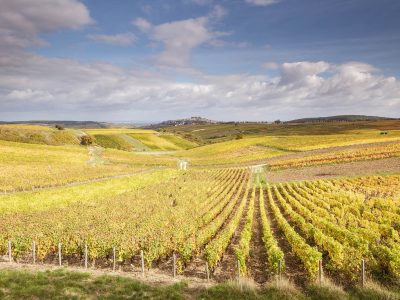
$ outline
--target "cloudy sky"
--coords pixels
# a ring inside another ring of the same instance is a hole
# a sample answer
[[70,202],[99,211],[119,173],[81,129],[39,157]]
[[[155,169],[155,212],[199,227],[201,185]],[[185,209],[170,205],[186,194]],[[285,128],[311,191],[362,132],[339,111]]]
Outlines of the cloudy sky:
[[198,115],[219,120],[268,120],[346,114],[364,114],[400,117],[400,0],[141,0],[0,0],[0,120],[22,120],[45,119],[123,121],[154,121]]

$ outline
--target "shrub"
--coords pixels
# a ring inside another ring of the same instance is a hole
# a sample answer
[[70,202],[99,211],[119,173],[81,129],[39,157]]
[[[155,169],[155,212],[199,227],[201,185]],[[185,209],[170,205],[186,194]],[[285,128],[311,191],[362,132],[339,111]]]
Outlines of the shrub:
[[59,124],[55,125],[55,128],[59,130],[64,130],[65,128],[61,125],[57,125]]
[[95,142],[95,138],[93,136],[89,135],[85,135],[81,137],[81,145],[93,145]]
[[241,134],[237,134],[236,136],[236,140],[243,139],[243,134],[239,133]]

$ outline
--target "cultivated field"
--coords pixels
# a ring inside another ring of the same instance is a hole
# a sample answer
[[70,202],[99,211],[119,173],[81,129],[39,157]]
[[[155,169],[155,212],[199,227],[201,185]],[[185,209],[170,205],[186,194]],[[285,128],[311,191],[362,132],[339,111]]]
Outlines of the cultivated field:
[[[97,129],[81,131],[96,137],[95,145],[83,146],[67,143],[57,146],[44,143],[37,145],[19,140],[0,141],[0,233],[0,258],[6,266],[31,265],[35,261],[37,268],[58,265],[104,272],[115,270],[119,274],[143,274],[149,280],[162,277],[164,282],[183,280],[210,285],[235,280],[243,284],[265,288],[284,286],[294,292],[291,298],[312,297],[325,289],[333,293],[331,299],[364,299],[360,294],[371,293],[378,299],[398,299],[400,279],[400,134],[397,122],[377,123],[326,124],[324,133],[319,125],[305,135],[310,125],[283,126],[259,124],[235,126],[245,132],[239,139],[233,134],[221,142],[208,144],[205,137],[210,127],[167,128],[162,132],[140,129]],[[220,125],[221,134],[225,134],[236,125]],[[179,170],[177,166],[183,160],[190,162],[187,170]],[[198,131],[197,141],[188,135],[189,130],[194,136]],[[21,130],[38,130],[25,125]],[[19,126],[9,126],[17,133]],[[212,125],[213,133],[219,125]]]

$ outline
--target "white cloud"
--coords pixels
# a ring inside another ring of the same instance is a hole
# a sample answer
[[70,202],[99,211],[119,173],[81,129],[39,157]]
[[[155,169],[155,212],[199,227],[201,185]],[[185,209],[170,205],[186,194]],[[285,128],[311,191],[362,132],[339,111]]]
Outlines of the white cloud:
[[135,19],[132,24],[139,28],[142,32],[147,33],[149,38],[154,41],[162,44],[164,48],[162,52],[156,57],[157,62],[161,65],[165,66],[183,68],[188,67],[190,63],[190,58],[192,50],[201,45],[206,43],[213,44],[217,44],[220,37],[230,33],[216,31],[212,29],[212,23],[226,15],[227,11],[222,7],[217,4],[207,16],[163,23],[164,24],[154,25],[142,18]]
[[140,30],[143,32],[148,32],[154,26],[151,23],[146,20],[142,18],[138,18],[132,21],[133,26],[134,25]]
[[0,45],[4,50],[4,47],[16,47],[21,48],[42,45],[45,43],[39,39],[38,35],[42,32],[49,32],[63,28],[72,29],[77,29],[85,25],[93,23],[88,10],[84,4],[76,0],[37,0],[33,1],[27,0],[0,0]]
[[205,112],[209,115],[219,118],[261,119],[268,120],[278,118],[285,119],[295,112],[297,116],[302,114],[328,115],[344,113],[358,113],[392,115],[400,110],[400,83],[395,77],[386,77],[370,65],[353,62],[336,66],[325,62],[310,62],[288,63],[281,65],[281,75],[274,77],[262,75],[237,74],[213,76],[202,74],[193,75],[192,80],[185,82],[177,82],[166,74],[130,70],[103,63],[84,64],[73,60],[49,58],[26,54],[5,57],[0,55],[0,118],[11,112],[20,112],[44,111],[51,116],[55,112],[64,113],[66,118],[74,118],[76,112],[86,112],[88,116],[98,112],[111,116],[114,112],[123,111],[127,120],[140,110],[159,119]]
[[152,32],[152,39],[164,43],[164,50],[158,57],[158,62],[164,65],[180,67],[184,67],[189,64],[191,51],[198,46],[212,39],[213,35],[207,28],[207,24],[208,20],[205,18],[198,18],[194,19],[190,19],[161,24],[162,25],[155,26]]
[[257,6],[266,6],[274,4],[279,2],[281,0],[245,0],[246,3]]
[[328,70],[331,67],[328,63],[321,61],[317,62],[306,62],[284,63],[281,67],[281,79],[280,84],[292,84],[302,82],[301,84],[305,82],[311,82],[316,81],[323,78],[317,76],[320,74]]
[[132,33],[128,32],[126,33],[122,33],[113,35],[95,34],[90,34],[88,37],[92,40],[97,41],[95,42],[100,42],[108,44],[124,46],[125,46],[133,44],[136,40],[136,36]]

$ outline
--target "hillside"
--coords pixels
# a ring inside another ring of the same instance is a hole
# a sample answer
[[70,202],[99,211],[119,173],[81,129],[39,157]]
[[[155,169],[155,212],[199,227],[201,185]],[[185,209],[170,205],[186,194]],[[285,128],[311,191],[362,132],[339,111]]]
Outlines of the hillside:
[[35,125],[15,124],[11,125],[10,124],[6,125],[0,125],[0,140],[15,142],[35,144],[60,145],[78,145],[80,141],[79,137],[85,134],[77,130],[72,129],[58,130],[54,128],[46,126],[40,125]]
[[358,130],[366,130],[389,131],[389,136],[391,130],[400,130],[400,120],[384,120],[366,121],[340,122],[295,123],[284,123],[278,124],[256,123],[223,123],[217,124],[195,125],[173,126],[162,129],[163,131],[179,135],[188,140],[194,141],[198,144],[202,144],[217,143],[236,139],[244,136],[284,136],[303,135],[307,136],[312,135],[321,135],[344,134]]
[[164,121],[160,123],[154,124],[149,125],[151,126],[147,126],[147,128],[162,128],[172,126],[193,125],[197,125],[216,124],[221,123],[221,122],[210,120],[206,118],[200,117],[191,117],[189,118],[170,120]]
[[329,122],[346,122],[363,121],[367,121],[388,120],[395,120],[395,118],[391,118],[375,116],[357,115],[338,115],[336,116],[321,117],[305,118],[297,119],[285,122],[286,123],[308,123]]
[[[333,289],[332,296],[324,299],[366,299],[367,288],[358,289],[361,260],[365,260],[368,282],[376,288],[373,299],[397,299],[400,275],[398,230],[400,226],[398,203],[400,194],[400,120],[378,120],[303,124],[266,124],[252,123],[189,125],[173,126],[159,130],[121,128],[75,129],[58,130],[52,127],[36,125],[2,125],[0,138],[13,137],[14,141],[0,141],[0,269],[33,267],[32,273],[2,271],[0,278],[0,297],[12,289],[2,289],[1,282],[21,275],[34,286],[46,285],[46,280],[34,281],[39,272],[63,265],[69,271],[86,271],[92,274],[129,276],[151,284],[186,282],[200,294],[215,299],[214,287],[221,290],[220,299],[228,299],[226,282],[237,278],[240,263],[240,284],[249,284],[256,299],[275,291],[276,273],[282,272],[282,279],[277,286],[284,286],[287,294],[286,282],[291,281],[289,299],[306,299],[318,290],[313,300],[327,293],[321,284],[313,285],[318,277],[320,260],[328,287]],[[94,135],[99,146],[55,145],[57,134],[66,134],[76,138],[81,134]],[[251,299],[244,289],[231,291],[240,299]],[[77,283],[76,274],[68,273],[62,278],[72,277],[70,283]],[[182,170],[177,167],[183,160],[189,163],[188,169]],[[193,296],[183,287],[177,292]],[[14,292],[25,283],[20,280]],[[198,139],[199,143],[192,142],[188,137]],[[34,256],[36,265],[31,265]],[[64,288],[59,292],[65,296]]]
[[128,151],[165,151],[189,149],[197,146],[197,143],[188,140],[178,135],[166,132],[158,132],[153,130],[145,129],[112,128],[107,129],[90,129],[84,130],[86,133],[94,136],[98,145],[107,148],[111,148]]
[[107,128],[111,126],[113,124],[105,122],[85,121],[65,121],[59,120],[61,121],[49,120],[34,120],[32,121],[18,121],[8,122],[0,121],[0,125],[3,124],[7,124],[11,125],[16,124],[37,125],[48,126],[54,127],[56,125],[60,125],[64,127],[73,128]]

